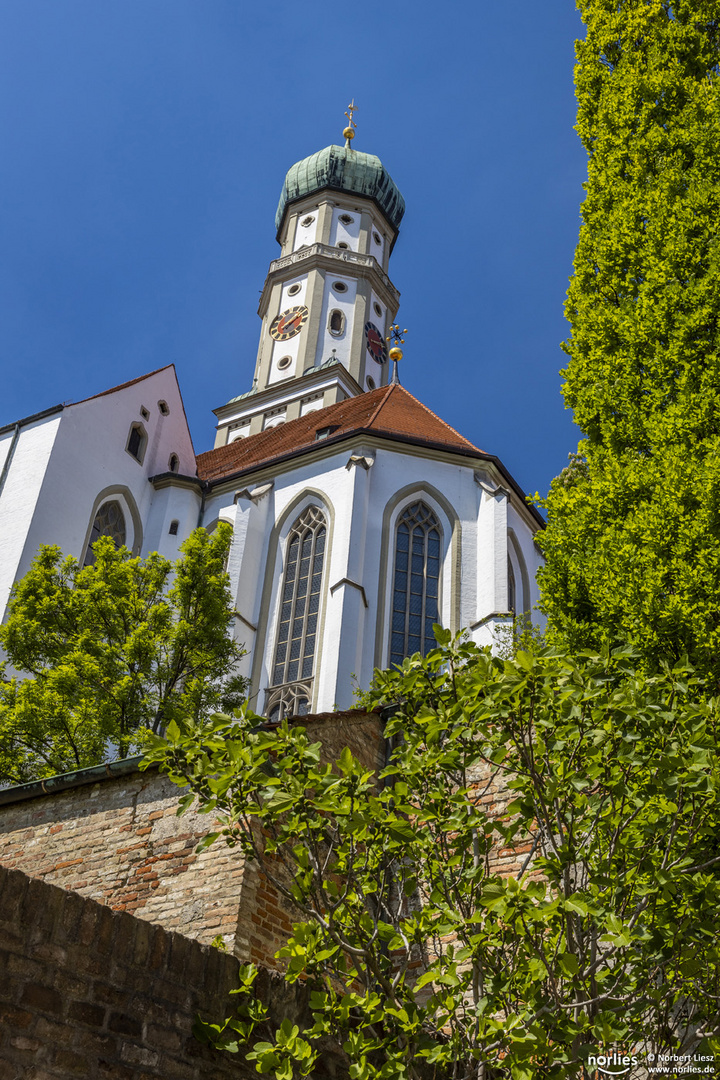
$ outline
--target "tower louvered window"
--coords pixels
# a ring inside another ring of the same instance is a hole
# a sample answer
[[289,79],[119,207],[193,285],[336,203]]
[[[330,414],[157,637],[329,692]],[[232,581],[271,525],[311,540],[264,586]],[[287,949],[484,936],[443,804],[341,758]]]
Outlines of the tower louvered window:
[[286,564],[282,587],[280,617],[272,673],[272,684],[268,694],[266,710],[270,720],[280,720],[286,715],[302,715],[309,711],[311,698],[321,593],[323,565],[326,537],[326,520],[318,507],[308,507],[294,524],[288,537]]
[[416,502],[407,507],[397,522],[391,627],[390,664],[401,664],[404,658],[418,652],[424,655],[435,645],[432,625],[439,621],[439,592],[441,529],[437,518],[431,509],[422,502]]

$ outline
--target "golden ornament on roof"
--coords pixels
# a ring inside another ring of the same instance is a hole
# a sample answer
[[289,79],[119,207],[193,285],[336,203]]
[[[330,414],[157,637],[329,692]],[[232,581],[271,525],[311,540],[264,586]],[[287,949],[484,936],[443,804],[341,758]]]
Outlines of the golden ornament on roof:
[[343,131],[343,136],[346,141],[346,147],[349,147],[351,141],[355,135],[356,124],[353,117],[354,112],[357,111],[357,107],[354,102],[354,97],[344,114],[348,120],[348,124]]

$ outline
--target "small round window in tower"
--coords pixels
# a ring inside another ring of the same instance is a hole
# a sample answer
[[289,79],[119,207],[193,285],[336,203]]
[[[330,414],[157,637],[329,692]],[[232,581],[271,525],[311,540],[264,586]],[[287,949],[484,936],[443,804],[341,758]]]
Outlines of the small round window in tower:
[[315,221],[315,217],[312,215],[308,215],[300,223],[302,227],[307,227]]
[[285,370],[291,365],[292,361],[292,357],[288,355],[280,357],[277,362],[277,366],[279,370]]
[[375,390],[376,386],[375,380],[370,376],[367,376],[366,381],[367,388],[370,390]]
[[158,405],[158,409],[161,415],[166,416],[169,414],[169,408],[167,404],[164,400],[160,400],[157,404]]
[[294,296],[298,294],[301,289],[301,285],[295,282],[288,290],[288,296]]
[[383,312],[381,307],[376,300],[373,304],[373,308],[375,313],[378,317],[382,317]]
[[345,225],[353,224],[354,219],[351,215],[347,214],[343,214],[339,216],[339,221]]
[[348,291],[348,286],[344,282],[340,281],[335,281],[332,285],[333,290],[339,293],[344,293]]
[[373,233],[373,239],[376,245],[381,245],[382,241],[382,240],[379,234],[375,231]]
[[341,336],[345,327],[345,317],[342,311],[335,309],[330,312],[328,323],[328,331],[334,336]]
[[347,243],[343,242],[339,242],[336,246],[340,249],[349,250],[349,246]]

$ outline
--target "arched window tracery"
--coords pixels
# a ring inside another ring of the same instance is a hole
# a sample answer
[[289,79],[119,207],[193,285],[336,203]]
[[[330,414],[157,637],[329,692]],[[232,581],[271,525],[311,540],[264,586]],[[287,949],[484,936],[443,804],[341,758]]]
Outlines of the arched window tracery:
[[324,558],[327,532],[326,518],[318,506],[310,506],[300,516],[291,528],[286,544],[286,562],[282,585],[281,602],[270,686],[265,709],[269,719],[280,720],[286,715],[304,715],[310,708],[319,619]]
[[118,549],[126,543],[127,532],[124,513],[120,504],[117,500],[109,500],[100,506],[95,516],[83,562],[83,566],[93,565],[95,561],[93,545],[101,536],[110,536]]
[[415,501],[401,513],[396,526],[390,644],[390,664],[400,665],[404,658],[418,652],[425,655],[435,644],[432,626],[439,621],[440,558],[442,533],[437,516],[423,501]]

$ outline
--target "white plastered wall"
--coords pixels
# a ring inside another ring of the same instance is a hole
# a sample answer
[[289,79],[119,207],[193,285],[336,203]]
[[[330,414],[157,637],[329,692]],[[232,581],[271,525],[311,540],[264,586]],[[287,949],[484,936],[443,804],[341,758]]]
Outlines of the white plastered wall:
[[[63,552],[82,560],[95,512],[105,500],[118,499],[126,516],[128,543],[141,552],[158,549],[172,558],[197,519],[197,504],[194,519],[189,506],[198,499],[189,489],[176,494],[171,516],[182,520],[185,536],[179,528],[177,537],[169,537],[161,524],[154,525],[151,512],[156,493],[148,477],[167,471],[171,454],[178,455],[180,473],[195,475],[195,458],[175,374],[169,367],[126,387],[66,407],[60,415],[23,429],[3,491],[15,522],[1,514],[12,534],[0,555],[1,600],[4,606],[11,583],[26,573],[41,544],[57,544]],[[147,437],[141,463],[126,450],[130,429],[133,423],[141,423]],[[160,410],[159,403],[164,403],[167,415]],[[150,416],[142,416],[143,407]]]
[[[284,342],[273,341],[271,364],[268,380],[268,386],[302,373],[297,370],[297,362],[302,334],[298,334]],[[284,283],[282,288],[279,311],[282,312],[290,308],[306,304],[308,276],[298,276]],[[291,363],[287,367],[279,368],[277,363],[286,356],[291,358]],[[290,296],[290,291],[299,285],[299,290]]]
[[[361,216],[360,211],[351,211],[343,207],[333,207],[330,235],[330,245],[346,244],[351,251],[359,251]],[[344,217],[351,218],[349,222],[340,221]]]
[[297,251],[302,247],[311,245],[317,240],[318,221],[319,217],[318,208],[312,208],[297,216],[297,220],[295,228],[295,235],[292,250]]
[[[478,578],[487,575],[495,557],[494,532],[479,544],[478,491],[472,467],[395,450],[347,443],[329,458],[306,464],[299,460],[296,467],[275,479],[270,489],[253,497],[252,482],[237,502],[235,536],[230,566],[236,605],[250,626],[238,628],[247,647],[260,653],[247,659],[255,677],[256,708],[263,709],[273,656],[287,532],[304,508],[311,503],[327,508],[329,543],[324,568],[322,639],[316,658],[313,708],[319,711],[352,705],[353,674],[362,688],[369,684],[375,664],[387,665],[389,612],[394,555],[394,527],[398,516],[408,504],[420,498],[436,512],[443,530],[441,622],[455,631],[472,623],[478,616]],[[228,495],[208,502],[207,518],[215,517],[228,502]],[[367,467],[349,463],[352,456],[373,462]],[[500,540],[503,563],[506,567],[506,533]]]
[[[0,620],[4,618],[11,587],[19,575],[23,555],[38,507],[38,501],[62,417],[62,412],[20,428],[16,436],[14,429],[0,438],[1,471],[9,454],[13,454],[0,496]],[[46,543],[54,542],[49,534]]]
[[[320,321],[320,332],[318,336],[318,347],[315,361],[318,366],[329,359],[334,349],[336,358],[349,370],[351,347],[357,291],[357,282],[354,278],[325,274],[324,289]],[[329,317],[332,310],[339,310],[344,316],[342,332],[338,335],[331,333],[329,329]],[[346,292],[339,291],[334,287],[336,283],[346,286]]]

